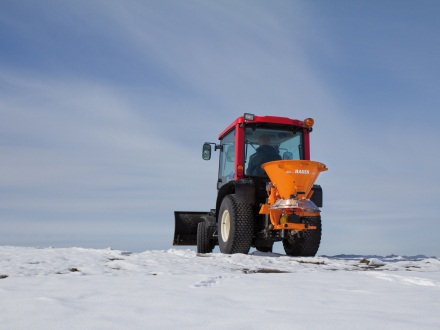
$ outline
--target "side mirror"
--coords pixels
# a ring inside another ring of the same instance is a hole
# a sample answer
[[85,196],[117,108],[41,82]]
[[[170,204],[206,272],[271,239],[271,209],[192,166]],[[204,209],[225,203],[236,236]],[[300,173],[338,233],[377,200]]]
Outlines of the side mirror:
[[205,160],[210,160],[211,156],[211,144],[207,143],[206,142],[203,146],[202,154],[202,158]]

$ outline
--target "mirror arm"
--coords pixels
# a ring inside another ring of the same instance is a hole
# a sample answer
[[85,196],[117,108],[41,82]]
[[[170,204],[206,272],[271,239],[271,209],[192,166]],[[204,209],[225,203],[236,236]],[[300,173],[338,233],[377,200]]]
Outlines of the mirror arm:
[[202,153],[202,158],[205,160],[210,160],[211,158],[211,145],[214,145],[214,150],[221,149],[221,150],[223,149],[222,145],[218,145],[214,143],[209,142],[205,142],[203,146]]
[[203,144],[209,144],[214,146],[214,151],[219,150],[223,151],[221,150],[223,150],[223,146],[222,145],[210,142],[206,142]]

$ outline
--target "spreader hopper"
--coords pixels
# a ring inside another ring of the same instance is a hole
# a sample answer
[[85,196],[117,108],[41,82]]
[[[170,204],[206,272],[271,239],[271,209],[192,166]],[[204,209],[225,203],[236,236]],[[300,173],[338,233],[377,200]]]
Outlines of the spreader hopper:
[[307,199],[312,187],[320,172],[328,170],[324,164],[315,161],[297,160],[281,160],[279,161],[274,161],[263,164],[262,167],[268,175],[272,183],[276,188],[281,199],[289,199],[293,198],[300,199]]
[[269,215],[272,226],[276,229],[287,229],[297,231],[301,231],[307,229],[315,229],[316,227],[309,227],[302,223],[296,223],[291,216],[294,215],[301,217],[319,217],[320,209],[309,199],[313,193],[312,187],[320,172],[328,170],[326,166],[320,162],[301,160],[282,160],[265,163],[261,166],[265,170],[271,181],[269,187],[267,203],[262,205],[259,213]]

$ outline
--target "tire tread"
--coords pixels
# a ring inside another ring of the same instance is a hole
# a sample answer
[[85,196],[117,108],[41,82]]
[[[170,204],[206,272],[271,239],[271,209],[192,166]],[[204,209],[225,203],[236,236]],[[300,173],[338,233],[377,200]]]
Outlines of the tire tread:
[[306,230],[301,233],[302,235],[301,237],[297,237],[293,243],[286,239],[283,240],[283,246],[285,251],[287,255],[294,256],[303,256],[307,257],[311,256],[315,256],[318,251],[320,245],[322,230],[321,220],[320,216],[316,217],[303,217],[302,219],[304,224],[316,226],[317,228],[313,230]]
[[[233,241],[225,245],[229,248],[223,248],[222,253],[232,254],[239,253],[248,254],[252,244],[254,220],[252,204],[244,203],[238,203],[234,194],[226,195],[225,199],[228,198],[231,205],[231,217],[233,218],[235,231],[230,233],[230,239]],[[221,249],[222,251],[222,245],[219,243]],[[219,233],[219,240],[220,242],[220,231]]]

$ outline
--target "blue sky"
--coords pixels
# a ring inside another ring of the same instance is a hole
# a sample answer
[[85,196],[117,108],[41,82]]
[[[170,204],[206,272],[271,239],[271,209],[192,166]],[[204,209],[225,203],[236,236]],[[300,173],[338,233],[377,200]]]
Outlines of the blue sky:
[[204,141],[215,141],[218,135],[232,120],[246,112],[303,119],[312,116],[316,123],[312,138],[312,159],[325,163],[330,169],[318,178],[324,190],[323,237],[319,254],[359,253],[364,254],[423,254],[440,256],[437,234],[440,230],[439,182],[440,66],[439,22],[440,4],[436,1],[340,1],[43,1],[2,1],[0,9],[0,245],[109,247],[135,251],[170,248],[174,229],[173,210],[205,211],[215,206],[217,168],[216,157],[208,163],[201,159],[201,147]]

